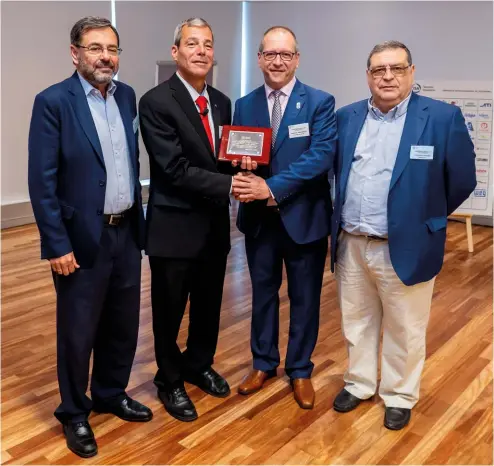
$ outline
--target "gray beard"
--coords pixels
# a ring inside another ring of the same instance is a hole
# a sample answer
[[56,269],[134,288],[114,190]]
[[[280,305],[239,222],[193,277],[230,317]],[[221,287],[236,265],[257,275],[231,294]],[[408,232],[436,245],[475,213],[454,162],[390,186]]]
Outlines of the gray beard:
[[87,64],[82,61],[80,65],[79,72],[88,82],[98,84],[109,84],[116,72],[112,72],[111,76],[109,75],[100,73],[97,69],[90,71]]

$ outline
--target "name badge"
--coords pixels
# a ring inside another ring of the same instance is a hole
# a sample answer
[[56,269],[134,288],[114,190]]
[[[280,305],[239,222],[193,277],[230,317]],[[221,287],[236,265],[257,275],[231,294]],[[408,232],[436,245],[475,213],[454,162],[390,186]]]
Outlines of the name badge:
[[139,115],[136,115],[136,116],[133,121],[133,130],[134,134],[136,133],[139,127]]
[[433,158],[434,146],[411,146],[410,155],[410,159],[421,160],[433,160]]
[[289,134],[289,138],[294,138],[310,136],[308,123],[300,123],[302,124],[290,125],[288,126]]
[[219,126],[218,128],[219,134],[219,138],[220,140],[222,136],[223,126]]

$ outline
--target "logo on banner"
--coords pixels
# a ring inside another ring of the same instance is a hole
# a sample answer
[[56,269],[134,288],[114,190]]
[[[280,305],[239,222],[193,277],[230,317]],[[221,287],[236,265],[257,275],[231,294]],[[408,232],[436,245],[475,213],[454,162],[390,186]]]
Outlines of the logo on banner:
[[485,152],[489,153],[490,146],[489,144],[479,143],[480,144],[476,145],[475,150],[481,152]]
[[487,119],[491,119],[492,117],[493,116],[489,113],[480,111],[478,116],[481,118]]
[[480,122],[478,126],[479,131],[486,132],[490,131],[490,126],[488,122],[482,121],[484,122]]
[[476,147],[475,150],[476,153],[478,157],[477,156],[477,160],[479,160],[480,155],[485,157],[490,155],[488,149]]
[[474,197],[482,197],[482,198],[486,197],[487,193],[486,189],[475,189],[474,192]]
[[467,121],[466,124],[468,130],[473,132],[474,130],[475,132],[473,125],[471,121]]
[[465,118],[476,118],[477,114],[475,113],[473,113],[465,112],[464,115]]
[[492,108],[492,103],[486,102],[482,104],[479,106],[482,108]]
[[416,83],[414,83],[412,87],[412,91],[415,93],[419,93],[420,92],[422,88],[420,84]]

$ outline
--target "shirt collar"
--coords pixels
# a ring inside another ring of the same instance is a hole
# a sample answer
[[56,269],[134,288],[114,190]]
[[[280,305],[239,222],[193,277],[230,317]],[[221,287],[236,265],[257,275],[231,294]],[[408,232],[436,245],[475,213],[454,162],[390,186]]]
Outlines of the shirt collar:
[[372,101],[372,97],[369,98],[368,103],[368,110],[371,115],[375,118],[379,120],[391,120],[399,118],[407,112],[407,108],[411,97],[411,92],[406,98],[396,106],[392,108],[389,112],[385,113],[381,112],[378,108],[373,105]]
[[198,93],[196,89],[182,77],[178,71],[176,73],[177,76],[185,86],[186,87],[194,102],[195,102],[200,95],[205,96],[208,101],[208,106],[209,104],[209,97],[207,91],[207,85],[206,81],[202,92]]
[[[288,97],[290,96],[296,83],[296,77],[294,76],[290,82],[280,89],[279,89],[282,93]],[[266,97],[268,100],[270,96],[274,89],[273,89],[265,83],[264,87],[265,86]]]
[[[90,83],[78,72],[78,76],[85,93],[86,97],[91,93],[95,93],[92,91],[100,91],[97,89]],[[107,91],[107,95],[111,96],[113,95],[115,91],[117,86],[113,80],[111,80],[108,86]]]

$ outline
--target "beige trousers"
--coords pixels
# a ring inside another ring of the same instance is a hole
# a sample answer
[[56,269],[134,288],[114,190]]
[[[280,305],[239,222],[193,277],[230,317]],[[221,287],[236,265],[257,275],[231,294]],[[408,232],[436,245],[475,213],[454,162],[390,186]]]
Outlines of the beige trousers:
[[396,274],[391,263],[387,240],[372,239],[362,236],[357,236],[342,232],[338,244],[336,270],[340,307],[342,314],[342,331],[347,344],[349,361],[348,369],[344,377],[345,389],[358,398],[367,399],[376,393],[377,385],[379,348],[381,329],[383,329],[383,338],[379,394],[387,407],[411,408],[417,403],[419,396],[420,379],[425,359],[426,330],[429,318],[434,283],[435,279],[412,286],[405,286]]

